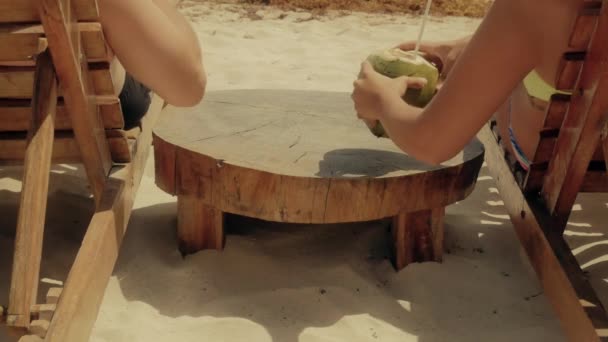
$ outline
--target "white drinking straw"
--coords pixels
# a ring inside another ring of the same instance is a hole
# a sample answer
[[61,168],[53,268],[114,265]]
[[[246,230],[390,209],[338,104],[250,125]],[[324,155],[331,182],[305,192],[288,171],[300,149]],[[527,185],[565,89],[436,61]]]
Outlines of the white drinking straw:
[[415,48],[415,54],[418,54],[423,35],[425,29],[426,23],[428,19],[432,0],[427,0],[425,11],[422,23],[417,42]]

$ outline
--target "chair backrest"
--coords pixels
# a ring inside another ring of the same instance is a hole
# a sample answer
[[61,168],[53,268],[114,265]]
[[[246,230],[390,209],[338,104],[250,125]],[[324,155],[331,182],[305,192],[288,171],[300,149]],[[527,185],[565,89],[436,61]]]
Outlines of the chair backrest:
[[[0,163],[21,163],[26,146],[26,135],[30,124],[31,112],[31,100],[34,88],[35,57],[46,48],[48,44],[38,9],[38,0],[0,0]],[[118,163],[130,162],[131,158],[127,136],[123,130],[124,122],[119,100],[115,93],[114,86],[110,71],[111,52],[106,43],[101,25],[98,20],[98,12],[96,0],[75,0],[71,2],[63,0],[63,7],[74,10],[78,22],[74,23],[78,29],[83,52],[88,62],[88,77],[92,86],[89,95],[89,101],[95,101],[103,126],[113,162]],[[81,158],[78,144],[72,131],[72,122],[63,100],[60,76],[59,97],[55,123],[56,131],[53,155],[54,162],[79,162]]]
[[556,89],[571,92],[572,96],[557,94],[553,95],[546,111],[544,126],[540,133],[540,139],[529,172],[521,178],[523,191],[530,192],[541,193],[550,211],[557,215],[569,213],[578,192],[608,192],[608,175],[606,171],[606,163],[607,141],[604,134],[608,112],[608,18],[608,8],[603,1],[597,0],[589,1],[582,1],[570,38],[571,52],[566,53],[563,57],[556,81]]

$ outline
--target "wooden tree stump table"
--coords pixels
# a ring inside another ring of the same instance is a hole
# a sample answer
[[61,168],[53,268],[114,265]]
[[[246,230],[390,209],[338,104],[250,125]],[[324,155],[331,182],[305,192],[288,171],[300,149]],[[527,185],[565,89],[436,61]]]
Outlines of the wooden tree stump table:
[[269,90],[243,90],[208,93],[202,104],[192,108],[167,107],[154,132],[156,182],[161,189],[178,197],[178,229],[179,247],[184,255],[204,249],[222,249],[224,244],[224,214],[229,213],[278,222],[320,224],[365,221],[393,217],[392,241],[395,267],[399,270],[411,262],[440,261],[442,257],[444,207],[464,198],[473,190],[483,159],[483,146],[475,140],[459,155],[440,166],[428,166],[405,155],[389,140],[375,138],[356,116],[348,93]]

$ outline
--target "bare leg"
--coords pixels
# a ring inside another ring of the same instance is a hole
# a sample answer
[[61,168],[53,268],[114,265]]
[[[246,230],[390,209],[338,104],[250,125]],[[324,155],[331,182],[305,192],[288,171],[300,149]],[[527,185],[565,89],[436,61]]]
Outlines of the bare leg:
[[[170,103],[179,106],[189,106],[198,103],[202,97],[205,89],[206,81],[198,38],[184,17],[174,8],[174,4],[166,0],[99,0],[100,19],[109,43],[117,57],[128,72]],[[114,74],[119,75],[115,69]]]

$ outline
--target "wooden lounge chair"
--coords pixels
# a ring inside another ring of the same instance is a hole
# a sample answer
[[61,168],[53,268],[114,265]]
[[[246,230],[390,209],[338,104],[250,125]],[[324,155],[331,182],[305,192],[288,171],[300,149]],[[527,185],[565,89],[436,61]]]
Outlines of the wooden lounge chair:
[[[112,57],[98,19],[98,9],[96,0],[0,0],[0,163],[24,163],[23,185],[15,240],[15,247],[8,308],[0,309],[8,325],[26,333],[35,334],[46,341],[67,342],[80,342],[88,340],[126,228],[152,139],[151,129],[162,106],[162,100],[155,95],[148,113],[137,128],[125,131],[119,100],[115,93],[109,68]],[[36,303],[50,168],[52,162],[82,163],[87,175],[96,208],[77,255],[62,289],[51,289],[46,304]]]
[[518,236],[562,325],[566,335],[570,341],[598,341],[608,339],[608,319],[605,310],[563,237],[563,233],[578,192],[608,192],[608,176],[606,172],[606,158],[608,151],[606,124],[608,117],[608,4],[604,1],[583,1],[579,12],[570,38],[570,44],[574,52],[563,55],[560,72],[556,82],[558,90],[573,91],[573,96],[553,95],[546,111],[544,126],[540,133],[540,139],[528,173],[518,169],[514,159],[499,146],[494,122],[481,130],[480,137],[486,148],[486,158],[489,169],[495,179]]

